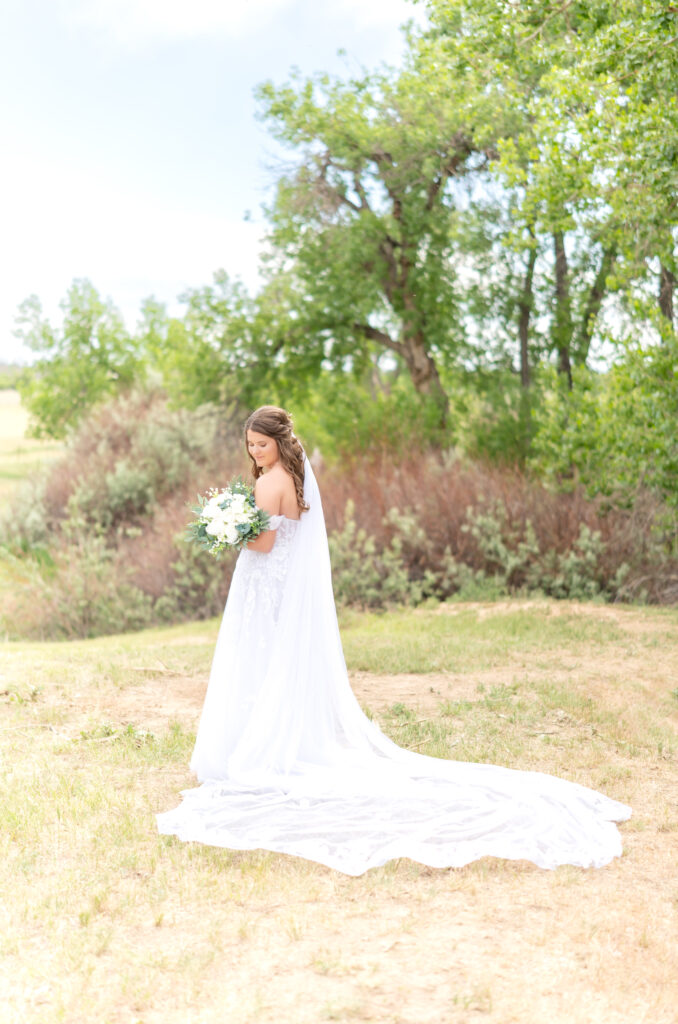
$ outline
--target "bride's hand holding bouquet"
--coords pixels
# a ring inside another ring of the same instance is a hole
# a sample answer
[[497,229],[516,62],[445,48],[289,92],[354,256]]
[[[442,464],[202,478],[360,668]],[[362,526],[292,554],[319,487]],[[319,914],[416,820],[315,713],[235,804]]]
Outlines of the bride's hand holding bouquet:
[[216,557],[226,550],[240,550],[263,532],[269,529],[270,515],[256,505],[253,488],[239,477],[222,490],[212,488],[205,496],[198,495],[198,505],[191,507],[195,517],[187,529],[187,538]]

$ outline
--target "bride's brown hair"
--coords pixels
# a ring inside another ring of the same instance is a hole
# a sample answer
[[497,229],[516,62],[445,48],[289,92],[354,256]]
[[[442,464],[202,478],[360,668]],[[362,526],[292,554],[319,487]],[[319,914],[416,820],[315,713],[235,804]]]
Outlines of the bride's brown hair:
[[[261,406],[250,415],[245,425],[245,440],[247,445],[247,432],[251,430],[273,439],[277,442],[281,466],[288,471],[293,478],[299,511],[301,513],[308,510],[309,506],[304,502],[304,450],[293,432],[292,419],[284,409],[273,406]],[[255,481],[263,472],[246,447],[252,464],[252,471]]]

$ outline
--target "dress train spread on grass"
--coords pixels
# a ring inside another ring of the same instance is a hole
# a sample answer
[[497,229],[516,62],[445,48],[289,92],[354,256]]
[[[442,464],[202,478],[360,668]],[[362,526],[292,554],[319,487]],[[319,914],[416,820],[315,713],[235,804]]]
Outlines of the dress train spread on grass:
[[180,806],[157,816],[160,832],[188,841],[241,850],[262,849],[296,855],[354,876],[397,857],[408,857],[432,867],[461,866],[485,856],[528,860],[545,869],[565,864],[599,868],[621,853],[621,839],[614,822],[630,817],[630,808],[587,787],[542,773],[439,759],[404,750],[391,741],[363,713],[351,689],[342,650],[334,602],[326,530],[319,491],[309,459],[305,461],[304,498],[309,507],[299,521],[273,516],[276,542],[270,554],[244,549],[237,562],[217,644],[191,765],[202,785],[184,792]]

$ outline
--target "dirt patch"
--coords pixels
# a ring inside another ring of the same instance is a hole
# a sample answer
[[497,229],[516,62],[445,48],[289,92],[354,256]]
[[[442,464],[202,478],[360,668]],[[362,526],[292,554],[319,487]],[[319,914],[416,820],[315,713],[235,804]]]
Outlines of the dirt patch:
[[[571,650],[550,649],[529,656],[520,651],[509,652],[503,665],[476,672],[384,675],[358,671],[350,673],[351,684],[362,706],[379,716],[395,704],[402,704],[425,715],[436,712],[444,701],[473,701],[499,687],[513,687],[525,692],[544,682],[586,694],[622,715],[633,716],[641,708],[651,707],[662,714],[663,721],[678,733],[678,701],[673,695],[678,683],[678,651],[675,644],[661,641],[670,635],[670,624],[661,617],[651,618],[636,609],[532,601],[489,604],[441,605],[440,613],[451,615],[472,609],[482,618],[538,608],[551,615],[574,614],[614,623],[626,639],[621,643],[576,653]],[[119,722],[137,724],[156,732],[174,720],[189,730],[196,727],[208,681],[208,670],[193,675],[169,670],[164,663],[152,659],[130,671],[125,688],[101,687],[93,712]],[[212,646],[211,639],[197,635],[167,642],[167,646]]]
[[378,712],[383,712],[395,704],[402,704],[417,710],[435,712],[443,701],[478,699],[478,681],[468,675],[456,675],[452,673],[417,675],[412,674],[384,675],[357,672],[350,675],[351,685],[362,706]]
[[[126,725],[131,723],[155,731],[165,728],[172,722],[178,722],[188,730],[196,728],[204,699],[208,678],[207,672],[197,677],[159,670],[149,669],[140,675],[139,682],[130,684],[120,689],[103,690],[96,700],[88,702],[87,712],[100,718]],[[477,699],[477,682],[467,675],[435,674],[420,676],[411,674],[381,675],[359,672],[351,674],[351,685],[363,707],[380,714],[395,704],[402,704],[414,709],[434,713],[445,700]],[[65,701],[63,706],[85,710],[80,702]]]
[[136,685],[130,685],[114,693],[103,694],[95,712],[125,724],[139,725],[158,733],[173,722],[178,722],[186,729],[195,729],[206,691],[207,678],[171,673],[150,673]]
[[[153,813],[176,804],[179,790],[193,784],[186,757],[154,761],[151,743],[147,762],[116,755],[108,738],[77,741],[84,723],[132,724],[161,734],[172,721],[194,730],[206,690],[209,658],[156,657],[141,644],[110,672],[104,645],[72,685],[74,665],[53,668],[36,700],[13,701],[8,688],[3,706],[3,742],[13,745],[5,760],[21,794],[28,790],[42,759],[58,772],[69,758],[52,810],[19,849],[38,792],[33,792],[19,826],[8,812],[6,870],[18,864],[13,879],[17,912],[0,943],[10,962],[0,993],[8,1018],[34,1024],[107,1022],[114,1024],[312,1024],[361,1021],[388,1024],[603,1024],[678,1024],[678,881],[678,755],[652,738],[678,726],[678,638],[670,640],[668,621],[639,612],[587,606],[580,613],[616,622],[623,639],[580,654],[554,647],[510,654],[502,666],[476,672],[387,675],[353,672],[351,682],[361,703],[380,719],[395,703],[432,718],[442,702],[478,702],[472,713],[520,732],[522,763],[539,771],[594,767],[633,806],[633,818],[621,826],[625,854],[603,869],[541,871],[526,863],[486,859],[459,870],[434,870],[402,859],[353,879],[299,859],[258,852],[241,853],[158,839]],[[539,702],[543,686],[582,698],[571,714],[554,699],[536,726],[509,722],[511,699]],[[481,606],[485,618],[532,607],[529,602]],[[210,641],[181,637],[167,640],[173,650]],[[608,724],[585,718],[588,696]],[[52,721],[59,732],[51,753]]]

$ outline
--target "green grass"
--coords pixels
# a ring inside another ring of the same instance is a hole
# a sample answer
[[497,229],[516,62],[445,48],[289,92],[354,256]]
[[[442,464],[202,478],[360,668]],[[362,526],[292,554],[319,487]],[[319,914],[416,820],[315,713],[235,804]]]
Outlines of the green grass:
[[[450,672],[460,674],[474,674],[506,664],[509,659],[513,665],[538,663],[540,652],[567,663],[573,656],[591,651],[600,653],[608,649],[634,651],[639,641],[628,637],[619,622],[587,612],[584,606],[546,601],[522,607],[519,600],[507,604],[501,614],[488,614],[494,606],[466,607],[456,604],[427,610],[408,609],[386,613],[363,613],[348,609],[339,612],[344,652],[349,670],[381,674]],[[14,642],[4,645],[8,659],[30,659],[31,677],[38,683],[85,670],[88,685],[111,681],[121,687],[139,682],[139,668],[151,675],[167,670],[185,674],[208,671],[220,621],[214,620],[166,628],[155,628],[136,633],[69,642]],[[658,627],[642,641],[643,649],[650,652],[674,641],[678,609],[654,608],[642,610],[643,618]],[[622,607],[615,610],[620,622],[639,614],[638,609]]]
[[57,457],[63,449],[62,443],[54,441],[40,441],[26,437],[29,420],[26,410],[21,407],[17,391],[0,389],[0,502],[8,501],[17,490],[21,483],[46,463]]
[[19,666],[31,665],[28,675],[33,685],[40,685],[45,682],[70,681],[74,688],[79,682],[96,688],[111,683],[121,688],[138,683],[142,675],[159,676],[165,671],[190,674],[204,672],[209,666],[218,629],[218,620],[212,620],[168,628],[151,629],[136,633],[67,642],[9,642],[4,645],[6,663]]
[[[620,626],[597,616],[582,614],[576,607],[547,602],[522,609],[518,600],[502,614],[487,616],[483,608],[454,606],[422,610],[409,609],[381,614],[343,610],[340,615],[343,646],[349,670],[379,674],[456,672],[475,673],[505,664],[510,657],[516,664],[534,662],[541,652],[561,652],[565,661],[578,651],[623,647],[626,641]],[[138,633],[69,642],[13,642],[5,645],[7,657],[31,660],[31,678],[38,682],[86,671],[88,685],[111,681],[120,686],[133,685],[139,680],[138,670],[144,667],[151,676],[166,670],[188,674],[208,671],[220,621],[212,620],[174,627],[149,629]],[[678,623],[678,609],[646,609],[645,616],[666,628],[644,641],[650,649],[664,643]]]
[[545,602],[541,607],[524,609],[515,601],[515,610],[492,619],[491,626],[482,618],[478,609],[452,604],[439,611],[432,610],[404,611],[386,615],[343,612],[342,617],[346,658],[352,668],[375,673],[394,673],[405,672],[424,673],[445,671],[470,672],[503,664],[509,651],[532,657],[542,648],[549,649],[559,645],[565,650],[603,643],[616,643],[620,638],[619,630],[613,625],[575,613],[552,615],[552,605]]
[[[342,616],[342,633],[350,671],[383,676],[375,718],[399,744],[426,754],[550,771],[594,785],[635,806],[636,814],[625,835],[626,857],[603,872],[543,872],[487,861],[456,872],[436,872],[397,861],[352,880],[294,858],[189,845],[156,833],[154,813],[176,804],[179,791],[194,784],[188,766],[200,701],[181,702],[187,691],[207,677],[217,630],[217,621],[69,643],[8,643],[0,656],[0,889],[8,894],[0,931],[0,953],[5,961],[0,1018],[32,1024],[111,1022],[314,1024],[326,1020],[463,1021],[471,1010],[493,1020],[541,1021],[521,1000],[543,975],[524,976],[523,964],[541,958],[546,993],[562,962],[595,961],[595,985],[605,984],[611,1019],[648,1019],[632,978],[652,964],[648,985],[657,993],[668,983],[676,923],[666,901],[678,896],[673,873],[678,706],[674,693],[678,652],[677,610],[616,609],[509,602],[500,605]],[[571,967],[567,989],[579,1023],[586,1018],[592,973],[580,979]],[[412,701],[389,698],[389,673],[420,676]],[[450,990],[449,965],[468,947],[474,953]],[[502,932],[502,972],[494,973],[496,926]],[[425,1016],[417,981],[422,971],[428,976]],[[543,905],[550,911],[531,933],[529,921]],[[439,697],[431,689],[443,676],[450,684]],[[426,963],[413,966],[419,948],[426,951]],[[516,979],[508,995],[501,978]],[[651,1018],[664,1021],[660,1005]]]

